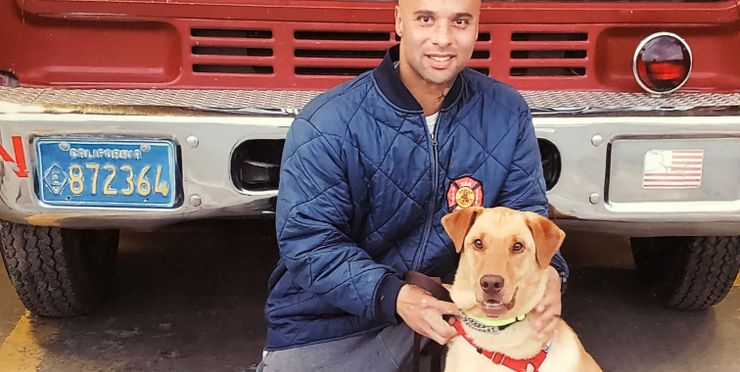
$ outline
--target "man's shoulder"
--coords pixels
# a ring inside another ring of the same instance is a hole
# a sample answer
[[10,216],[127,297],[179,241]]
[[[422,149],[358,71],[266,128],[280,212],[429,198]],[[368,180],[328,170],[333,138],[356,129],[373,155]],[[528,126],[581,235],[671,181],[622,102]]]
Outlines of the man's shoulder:
[[367,72],[360,75],[353,79],[339,85],[319,95],[306,104],[297,117],[315,124],[322,124],[328,121],[323,119],[328,116],[336,119],[327,122],[342,122],[341,118],[349,115],[351,117],[355,111],[360,109],[361,104],[372,88],[373,82],[371,73]]
[[463,72],[465,79],[467,85],[474,98],[480,98],[494,109],[502,107],[514,113],[519,113],[528,110],[528,104],[519,91],[509,85],[467,67]]

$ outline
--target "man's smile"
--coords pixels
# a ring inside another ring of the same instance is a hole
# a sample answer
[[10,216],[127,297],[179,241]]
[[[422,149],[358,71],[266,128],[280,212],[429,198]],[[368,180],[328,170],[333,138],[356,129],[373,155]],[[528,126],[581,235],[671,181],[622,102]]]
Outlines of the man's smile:
[[431,67],[435,69],[445,69],[450,66],[452,61],[455,56],[451,54],[427,54],[425,55],[431,62]]

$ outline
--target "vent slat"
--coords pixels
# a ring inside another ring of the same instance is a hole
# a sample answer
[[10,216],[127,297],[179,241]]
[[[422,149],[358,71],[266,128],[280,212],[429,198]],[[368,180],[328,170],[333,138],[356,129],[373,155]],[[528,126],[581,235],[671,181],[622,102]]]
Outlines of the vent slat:
[[358,41],[391,41],[391,32],[375,32],[371,31],[367,32],[359,31],[294,31],[294,38],[297,40],[335,40]]
[[[477,42],[482,43],[489,43],[491,40],[491,34],[492,33],[488,32],[479,31]],[[397,34],[393,33],[392,36],[393,36],[393,40],[397,42],[401,39]]]
[[489,32],[482,32],[480,30],[478,36],[477,41],[480,42],[490,42],[491,40],[491,33]]
[[586,76],[586,69],[583,67],[561,67],[552,66],[548,67],[516,67],[510,68],[510,77],[538,77],[542,76],[553,77],[569,77],[580,78]]
[[490,75],[490,70],[489,68],[481,67],[471,67],[472,69],[477,71],[485,75]]
[[491,55],[489,50],[474,50],[474,51],[471,58],[472,60],[481,59],[490,59]]
[[273,66],[242,65],[232,64],[193,64],[193,72],[198,73],[245,74],[263,75],[268,74],[273,74]]
[[273,51],[269,48],[253,48],[218,46],[195,46],[191,48],[191,53],[195,55],[208,55],[231,56],[273,56]]
[[586,50],[516,50],[512,50],[510,55],[512,59],[584,59],[588,56]]
[[271,30],[240,29],[223,29],[191,28],[191,36],[196,37],[232,38],[249,39],[271,39],[273,35]]
[[294,56],[302,58],[317,58],[340,59],[358,59],[362,58],[367,59],[382,59],[385,54],[385,50],[359,50],[325,49],[295,49]]
[[274,57],[260,56],[251,56],[229,55],[199,55],[195,54],[190,56],[195,63],[204,64],[248,64],[269,65],[274,62]]
[[552,41],[548,42],[542,41],[511,41],[510,44],[511,49],[527,49],[531,50],[546,49],[587,49],[590,44],[586,41]]
[[303,58],[295,57],[295,65],[299,67],[333,67],[364,68],[368,67],[373,68],[377,66],[380,63],[381,59],[361,58],[352,59],[322,58]]
[[588,34],[586,33],[551,32],[514,32],[511,36],[511,41],[588,41]]
[[194,46],[212,46],[243,47],[266,48],[271,48],[275,42],[273,39],[239,39],[217,38],[191,38],[191,44]]
[[295,67],[295,75],[308,75],[331,76],[355,76],[370,70],[371,68],[353,68],[333,67],[335,68],[327,67]]
[[386,50],[391,46],[395,43],[388,41],[363,41],[359,43],[355,41],[339,40],[294,40],[294,46],[298,49],[311,49],[328,50],[335,49],[358,50]]

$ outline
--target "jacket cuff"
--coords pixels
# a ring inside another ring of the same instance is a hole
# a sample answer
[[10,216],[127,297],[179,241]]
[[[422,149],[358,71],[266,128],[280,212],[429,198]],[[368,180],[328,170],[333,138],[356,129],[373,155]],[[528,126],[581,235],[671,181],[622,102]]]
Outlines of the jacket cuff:
[[376,318],[397,324],[399,321],[396,315],[396,306],[398,294],[402,286],[406,284],[405,282],[393,274],[388,274],[381,279],[376,295]]
[[569,268],[567,264],[562,256],[559,251],[558,251],[551,261],[549,265],[555,268],[559,275],[561,282],[561,294],[565,293],[567,287],[569,274]]

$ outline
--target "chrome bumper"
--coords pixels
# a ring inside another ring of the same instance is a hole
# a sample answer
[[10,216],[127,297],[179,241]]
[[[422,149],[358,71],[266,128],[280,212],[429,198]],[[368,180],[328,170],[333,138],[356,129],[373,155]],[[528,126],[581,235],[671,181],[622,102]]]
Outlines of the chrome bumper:
[[[162,91],[97,92],[0,88],[0,143],[12,157],[13,135],[22,138],[28,169],[28,177],[18,177],[12,162],[0,161],[0,219],[37,225],[85,228],[124,228],[149,229],[186,220],[226,217],[271,215],[277,191],[250,192],[237,189],[230,177],[230,160],[235,147],[249,139],[283,139],[294,114],[318,92],[274,92],[277,96],[251,91],[233,92],[229,101],[220,101],[226,92],[169,91],[175,98],[162,99]],[[524,92],[533,110],[537,136],[554,144],[559,153],[562,165],[559,180],[548,193],[552,215],[563,227],[641,236],[660,235],[739,235],[740,229],[740,94],[681,94],[670,100],[657,101],[644,95],[623,93],[607,94],[577,92],[559,93]],[[171,139],[181,150],[183,204],[173,209],[145,209],[54,207],[40,203],[36,194],[34,140],[42,136],[111,134],[135,137]],[[645,152],[652,149],[701,149],[705,153],[701,187],[690,189],[646,190],[641,187]],[[189,105],[184,109],[173,104],[185,100]],[[76,95],[84,96],[83,106]],[[110,106],[114,101],[126,106]]]
[[[274,207],[275,191],[251,192],[239,190],[235,187],[230,175],[231,154],[237,145],[249,139],[283,139],[292,120],[290,117],[224,116],[191,116],[151,115],[147,116],[60,114],[19,114],[0,114],[0,142],[12,158],[14,153],[11,138],[18,135],[22,138],[28,168],[27,177],[19,177],[14,163],[5,161],[0,166],[0,219],[37,225],[85,228],[109,227],[148,229],[185,220],[270,214]],[[38,184],[35,175],[35,140],[40,137],[53,136],[82,136],[120,135],[130,137],[170,139],[180,147],[182,168],[182,205],[173,209],[146,209],[55,207],[40,202],[35,191]]]
[[[596,116],[586,117],[568,116],[535,118],[536,133],[539,138],[548,140],[557,146],[562,162],[561,175],[557,183],[548,193],[552,216],[561,225],[567,228],[626,234],[633,236],[686,235],[740,235],[740,115],[727,116],[624,116],[610,117]],[[643,183],[646,172],[646,152],[651,151],[696,150],[704,150],[700,186],[689,188],[645,188]]]

